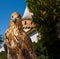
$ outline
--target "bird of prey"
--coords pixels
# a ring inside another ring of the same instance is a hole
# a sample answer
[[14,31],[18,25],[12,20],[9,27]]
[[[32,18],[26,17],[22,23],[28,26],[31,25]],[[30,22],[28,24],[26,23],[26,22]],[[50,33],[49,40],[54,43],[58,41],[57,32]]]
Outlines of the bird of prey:
[[15,12],[13,13],[12,14],[10,18],[10,23],[9,27],[6,31],[4,37],[4,44],[5,50],[7,53],[7,58],[10,59],[37,59],[36,55],[33,48],[31,39],[29,37],[23,30],[21,18],[21,15],[19,13]]

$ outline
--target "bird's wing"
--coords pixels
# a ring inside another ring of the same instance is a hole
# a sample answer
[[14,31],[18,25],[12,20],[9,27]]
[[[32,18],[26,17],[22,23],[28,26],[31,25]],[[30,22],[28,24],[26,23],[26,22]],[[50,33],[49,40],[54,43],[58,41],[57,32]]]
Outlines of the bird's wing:
[[8,40],[5,32],[4,39],[4,48],[7,53],[7,46]]
[[7,51],[8,46],[9,48],[9,39],[8,38],[10,37],[7,36],[9,29],[7,29],[4,35],[4,46],[6,53]]
[[33,50],[32,42],[29,36],[24,32],[23,33],[23,40],[28,49],[31,50],[29,49]]
[[[23,33],[23,35],[21,37],[23,36],[23,40],[24,39],[22,44],[24,45],[25,46],[22,51],[23,51],[24,56],[26,53],[29,57],[30,55],[32,59],[37,59],[37,57],[34,51],[31,39],[30,38],[27,34],[26,36],[26,33]],[[25,44],[23,44],[23,43],[24,43]],[[26,57],[27,57],[27,56],[26,55]]]

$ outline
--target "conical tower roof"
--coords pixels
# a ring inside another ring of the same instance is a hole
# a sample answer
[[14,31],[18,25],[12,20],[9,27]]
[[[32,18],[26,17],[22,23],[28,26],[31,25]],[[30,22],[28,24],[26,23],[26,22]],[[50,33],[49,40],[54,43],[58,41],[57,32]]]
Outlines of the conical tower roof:
[[34,13],[29,12],[29,10],[27,6],[26,5],[25,11],[23,15],[22,19],[31,19],[33,14]]

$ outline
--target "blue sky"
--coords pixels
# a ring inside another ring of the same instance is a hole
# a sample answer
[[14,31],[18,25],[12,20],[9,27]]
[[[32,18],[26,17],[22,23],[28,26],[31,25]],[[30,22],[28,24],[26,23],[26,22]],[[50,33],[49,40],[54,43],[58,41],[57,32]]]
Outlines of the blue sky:
[[0,31],[1,29],[0,34],[4,35],[4,33],[8,27],[9,26],[10,18],[11,13],[17,11],[15,12],[19,12],[21,15],[22,16],[23,16],[26,5],[26,4],[25,0],[0,0]]

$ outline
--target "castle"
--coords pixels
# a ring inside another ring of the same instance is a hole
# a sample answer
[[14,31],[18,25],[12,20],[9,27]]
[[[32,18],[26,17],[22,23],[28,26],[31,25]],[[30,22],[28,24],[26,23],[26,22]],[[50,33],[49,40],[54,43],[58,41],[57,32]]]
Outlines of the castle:
[[37,42],[38,40],[37,41],[38,33],[35,27],[36,27],[34,23],[33,23],[31,19],[32,19],[33,13],[29,12],[29,10],[27,6],[26,7],[24,14],[22,18],[23,29],[30,37],[32,41],[33,42]]

